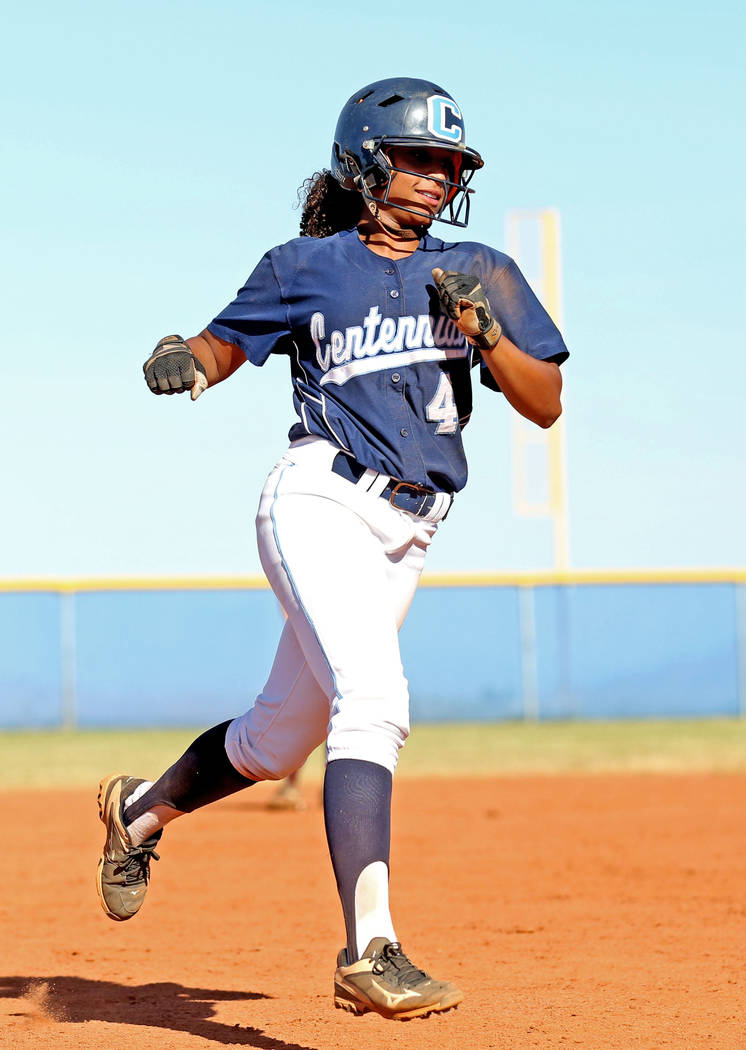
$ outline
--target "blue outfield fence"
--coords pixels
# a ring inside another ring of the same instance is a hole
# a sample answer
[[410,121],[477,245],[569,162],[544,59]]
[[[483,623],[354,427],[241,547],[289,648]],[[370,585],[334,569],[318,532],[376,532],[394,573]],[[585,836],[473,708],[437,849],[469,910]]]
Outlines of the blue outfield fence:
[[[435,576],[423,580],[401,634],[402,657],[410,685],[413,721],[475,721],[743,715],[746,711],[746,571],[732,571]],[[283,620],[274,595],[259,578],[168,581],[0,581],[0,728],[76,726],[87,727],[201,725],[231,717],[249,707],[269,672]]]

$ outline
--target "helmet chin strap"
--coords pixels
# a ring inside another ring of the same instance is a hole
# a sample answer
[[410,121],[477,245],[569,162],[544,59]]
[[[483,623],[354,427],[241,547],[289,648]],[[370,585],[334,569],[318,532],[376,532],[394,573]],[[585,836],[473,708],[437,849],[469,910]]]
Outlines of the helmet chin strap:
[[380,214],[379,206],[377,201],[366,197],[364,199],[367,207],[372,217],[384,231],[401,240],[420,240],[428,231],[430,225],[416,225],[412,227],[401,228],[392,226],[383,220]]

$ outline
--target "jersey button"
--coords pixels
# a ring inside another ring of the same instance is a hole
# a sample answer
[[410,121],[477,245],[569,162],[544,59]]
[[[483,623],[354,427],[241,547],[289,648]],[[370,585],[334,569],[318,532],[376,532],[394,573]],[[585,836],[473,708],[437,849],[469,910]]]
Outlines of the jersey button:
[[401,428],[400,433],[401,437],[407,437],[408,435],[408,430],[405,428]]
[[395,299],[398,298],[400,293],[397,289],[394,289],[390,291],[390,297]]
[[393,275],[396,271],[392,268],[386,268],[384,272],[387,275]]
[[396,372],[391,375],[392,383],[396,384],[400,382],[401,377],[399,373]]

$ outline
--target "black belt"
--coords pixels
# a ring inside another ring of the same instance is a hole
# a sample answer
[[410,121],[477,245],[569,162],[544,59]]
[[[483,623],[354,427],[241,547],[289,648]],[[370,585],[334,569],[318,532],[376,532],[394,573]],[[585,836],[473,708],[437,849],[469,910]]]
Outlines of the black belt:
[[[433,509],[439,496],[447,496],[450,501],[446,513],[450,510],[451,495],[446,493],[438,493],[422,485],[400,481],[391,477],[386,485],[378,495],[388,499],[393,506],[419,516],[425,516]],[[332,471],[347,480],[356,483],[361,479],[368,469],[342,452],[338,452],[332,463]]]

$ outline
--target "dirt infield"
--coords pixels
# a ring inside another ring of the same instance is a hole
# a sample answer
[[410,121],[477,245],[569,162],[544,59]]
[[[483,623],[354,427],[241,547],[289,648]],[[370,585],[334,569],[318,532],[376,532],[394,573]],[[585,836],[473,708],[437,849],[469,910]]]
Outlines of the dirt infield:
[[355,1017],[331,1008],[330,986],[341,927],[316,786],[308,787],[309,811],[274,814],[263,809],[271,787],[264,784],[171,826],[144,910],[132,922],[112,924],[99,909],[93,878],[103,831],[96,817],[96,786],[87,793],[0,793],[2,884],[0,903],[0,1048],[155,1050],[239,1046],[268,1050],[472,1050],[581,1047],[593,1050],[736,1048],[746,1046],[744,951],[746,943],[746,775],[629,775],[434,781],[401,780],[395,787],[392,894],[395,921],[406,950],[432,973],[458,982],[467,996],[456,1012],[406,1023],[387,1022],[376,1016]]

